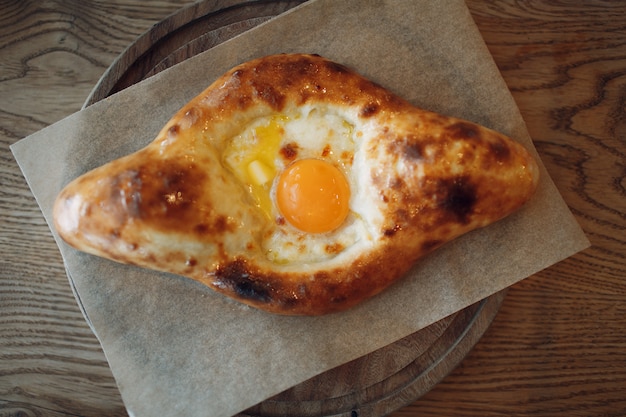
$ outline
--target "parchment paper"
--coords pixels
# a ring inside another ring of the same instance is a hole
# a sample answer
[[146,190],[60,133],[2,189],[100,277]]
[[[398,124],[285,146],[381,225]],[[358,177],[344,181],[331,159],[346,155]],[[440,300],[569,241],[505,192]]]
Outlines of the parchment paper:
[[[230,416],[319,373],[376,350],[503,289],[589,245],[542,166],[541,182],[536,197],[523,210],[496,224],[462,237],[420,262],[408,276],[381,295],[345,313],[313,318],[276,316],[246,307],[216,294],[196,282],[176,276],[119,264],[74,251],[56,237],[78,300],[101,343],[131,416],[179,415],[192,416]],[[85,171],[147,145],[174,112],[232,66],[252,58],[279,52],[315,52],[351,67],[421,107],[477,122],[512,136],[533,150],[524,122],[462,0],[433,1],[346,1],[318,0],[306,4],[236,38],[69,117],[15,144],[12,149],[49,225],[53,200],[64,184]]]

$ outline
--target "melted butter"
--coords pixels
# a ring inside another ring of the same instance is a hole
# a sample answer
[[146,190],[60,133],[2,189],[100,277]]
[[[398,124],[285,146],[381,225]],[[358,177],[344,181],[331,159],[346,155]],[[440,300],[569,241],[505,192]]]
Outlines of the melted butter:
[[256,127],[253,132],[253,136],[255,137],[256,147],[250,150],[250,156],[252,160],[256,159],[263,163],[269,167],[274,168],[276,156],[284,135],[284,124],[287,120],[287,116],[276,116],[271,118],[267,124]]
[[233,138],[223,154],[226,164],[234,174],[247,188],[255,204],[268,218],[272,219],[273,205],[270,198],[270,188],[277,173],[276,160],[284,135],[284,124],[288,121],[288,117],[283,115],[276,115],[266,120],[254,127]]

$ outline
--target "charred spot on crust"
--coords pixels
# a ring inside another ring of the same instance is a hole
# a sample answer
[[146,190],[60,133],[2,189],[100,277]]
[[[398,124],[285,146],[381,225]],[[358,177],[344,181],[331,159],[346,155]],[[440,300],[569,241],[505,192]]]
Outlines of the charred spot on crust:
[[250,96],[243,94],[242,94],[237,97],[237,101],[239,108],[244,109],[248,107],[252,102],[252,98]]
[[258,283],[254,281],[242,277],[238,282],[234,283],[233,289],[237,295],[245,299],[249,299],[266,303],[272,300],[268,291],[262,283]]
[[178,134],[180,130],[180,126],[177,124],[173,125],[168,129],[168,136],[170,137],[174,137]]
[[279,151],[281,155],[284,159],[289,161],[293,160],[297,157],[299,148],[297,143],[293,142],[292,142],[285,144]]
[[165,160],[154,163],[146,164],[120,173],[111,179],[109,205],[106,209],[115,216],[116,221],[122,224],[131,219],[139,219],[162,230],[174,229],[179,231],[193,229],[198,223],[198,212],[194,209],[194,205],[205,185],[206,174],[192,165],[187,165],[174,161]]
[[324,64],[328,70],[332,73],[336,73],[341,74],[349,73],[351,71],[346,67],[338,63],[330,61],[325,61]]
[[440,180],[438,185],[439,205],[448,213],[453,216],[456,221],[460,223],[468,223],[468,217],[472,212],[477,199],[476,188],[469,180],[466,176],[460,176],[452,178]]
[[489,147],[492,153],[495,157],[498,162],[504,162],[509,159],[511,155],[511,151],[509,147],[503,140],[500,139],[496,141],[489,143]]
[[406,188],[406,184],[403,178],[396,176],[398,177],[394,177],[388,186],[390,188],[394,190],[401,190],[405,188]]
[[362,107],[359,113],[359,116],[363,118],[368,118],[374,116],[380,110],[380,106],[376,103],[370,102]]
[[427,137],[418,137],[410,135],[409,136],[398,138],[391,141],[387,147],[389,153],[403,157],[409,160],[418,161],[426,159],[426,148],[433,143],[432,139]]
[[392,228],[385,229],[383,232],[383,233],[385,237],[390,237],[394,236],[397,232],[401,230],[402,228],[399,224],[395,224]]
[[424,252],[428,252],[435,249],[443,243],[442,241],[437,239],[432,239],[434,240],[426,240],[426,241],[422,243],[422,249]]
[[314,281],[318,283],[323,289],[323,298],[332,303],[343,303],[348,299],[348,295],[346,293],[345,287],[343,287],[341,283],[335,281],[331,272],[327,271],[319,271],[314,274]]
[[348,302],[348,297],[349,296],[341,294],[343,295],[336,296],[331,298],[330,301],[335,304],[344,304],[347,300]]
[[154,253],[150,252],[144,259],[146,261],[153,264],[157,264],[158,262],[156,257]]
[[447,129],[449,133],[453,138],[458,139],[475,139],[480,137],[480,133],[477,127],[471,123],[460,121],[449,126]]
[[328,281],[330,278],[330,273],[326,271],[317,271],[319,272],[315,272],[314,276],[315,280],[323,281]]
[[201,234],[224,234],[225,232],[232,231],[233,226],[229,223],[227,217],[222,215],[217,215],[212,222],[208,223],[204,222],[196,224],[193,229],[196,233]]
[[283,94],[277,91],[272,85],[266,84],[267,85],[257,86],[256,91],[257,96],[271,106],[274,110],[281,110],[284,106],[286,98]]
[[321,86],[322,85],[316,84],[312,86],[308,85],[300,89],[300,95],[298,104],[302,105],[308,101],[311,97],[324,91],[325,89]]
[[301,104],[307,101],[310,96],[324,91],[324,80],[330,73],[346,72],[338,68],[325,68],[320,66],[317,59],[310,57],[300,57],[295,60],[286,55],[277,57],[271,61],[258,61],[252,69],[253,74],[246,74],[246,80],[253,89],[253,95],[266,102],[275,110],[280,110],[284,107],[286,99],[285,92],[296,90],[300,92],[299,100]]
[[217,285],[230,288],[237,296],[247,300],[255,301],[264,303],[268,303],[272,301],[272,294],[271,287],[266,283],[255,280],[250,272],[247,268],[243,260],[237,260],[217,269],[215,276],[217,281]]
[[194,232],[195,231],[200,234],[205,234],[209,231],[209,227],[208,225],[204,223],[199,223],[201,224],[197,224],[194,228]]
[[403,150],[403,154],[409,159],[416,160],[420,160],[424,158],[424,150],[422,144],[415,141],[405,143]]
[[222,233],[228,230],[228,221],[226,217],[221,215],[219,216],[217,216],[217,217],[213,223],[213,230],[219,233]]

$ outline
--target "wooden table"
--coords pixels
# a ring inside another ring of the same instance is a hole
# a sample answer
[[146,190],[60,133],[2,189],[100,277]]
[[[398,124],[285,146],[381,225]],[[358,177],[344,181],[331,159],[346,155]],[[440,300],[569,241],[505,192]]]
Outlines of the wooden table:
[[[425,395],[391,416],[578,415],[626,415],[626,79],[626,1],[510,1],[488,2],[470,0],[466,1],[522,113],[541,156],[562,195],[592,242],[591,248],[511,287],[489,331],[456,369]],[[125,416],[123,405],[99,344],[82,317],[70,289],[58,250],[9,149],[10,144],[80,109],[103,72],[125,48],[152,25],[191,2],[182,0],[100,2],[93,0],[33,2],[0,0],[0,274],[0,416],[41,415]]]

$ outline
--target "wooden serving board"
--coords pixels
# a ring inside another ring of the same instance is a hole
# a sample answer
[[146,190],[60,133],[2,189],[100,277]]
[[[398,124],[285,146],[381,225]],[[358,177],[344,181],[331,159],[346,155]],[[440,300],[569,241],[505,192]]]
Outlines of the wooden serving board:
[[[243,416],[346,416],[353,417],[386,415],[410,403],[428,391],[457,366],[489,327],[505,296],[505,290],[454,314],[386,347],[319,375],[263,402],[239,415]],[[207,50],[304,2],[303,0],[279,0],[255,2],[243,2],[239,0],[205,0],[185,8],[154,26],[151,30],[136,40],[108,69],[93,90],[85,103],[85,107],[197,54]]]

